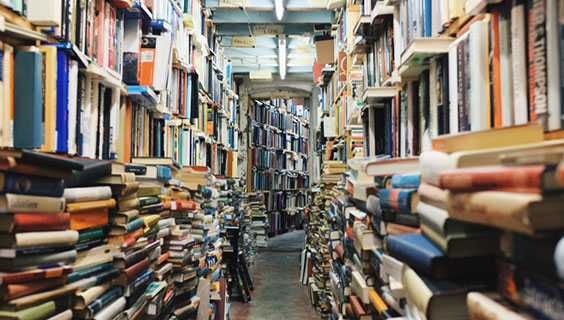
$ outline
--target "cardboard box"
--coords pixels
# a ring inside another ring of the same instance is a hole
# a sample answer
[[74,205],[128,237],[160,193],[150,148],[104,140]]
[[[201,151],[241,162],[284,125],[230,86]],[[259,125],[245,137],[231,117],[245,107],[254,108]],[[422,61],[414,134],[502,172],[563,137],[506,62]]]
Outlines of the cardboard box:
[[334,38],[320,38],[315,40],[315,44],[316,48],[317,62],[322,65],[327,64],[331,64],[335,62],[334,43]]

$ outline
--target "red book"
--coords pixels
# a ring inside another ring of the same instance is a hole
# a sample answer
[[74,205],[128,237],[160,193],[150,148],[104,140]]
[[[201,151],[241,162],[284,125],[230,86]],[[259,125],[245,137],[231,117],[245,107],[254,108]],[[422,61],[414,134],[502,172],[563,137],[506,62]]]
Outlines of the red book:
[[184,200],[177,200],[176,203],[177,210],[186,211],[192,211],[197,209],[197,205],[194,201]]
[[19,213],[0,215],[0,232],[14,233],[21,232],[44,231],[54,231],[70,229],[70,214],[66,212],[64,213],[44,213],[40,214],[34,213]]
[[117,281],[116,281],[118,285],[126,285],[128,284],[136,278],[142,273],[146,270],[148,269],[150,262],[148,258],[145,258],[139,262],[123,270]]
[[492,10],[492,35],[493,57],[492,65],[493,73],[493,93],[494,123],[494,127],[497,128],[502,127],[502,118],[501,87],[500,45],[499,20],[499,7],[493,7]]
[[545,191],[552,191],[563,190],[557,179],[556,172],[556,167],[552,165],[544,165],[539,165],[515,166],[510,167],[496,166],[487,166],[459,169],[442,172],[439,177],[439,188],[455,191],[500,190],[504,191],[534,193],[539,193]]
[[4,301],[18,298],[49,289],[65,284],[67,280],[67,275],[62,276],[53,278],[49,278],[37,281],[22,283],[7,284],[0,287],[0,296]]
[[365,314],[365,311],[360,300],[357,296],[350,296],[350,304],[352,308],[352,310],[356,318],[357,319],[358,319]]
[[73,268],[69,266],[63,266],[61,267],[57,267],[41,269],[37,269],[20,272],[12,273],[0,273],[0,285],[20,283],[58,277],[72,273]]

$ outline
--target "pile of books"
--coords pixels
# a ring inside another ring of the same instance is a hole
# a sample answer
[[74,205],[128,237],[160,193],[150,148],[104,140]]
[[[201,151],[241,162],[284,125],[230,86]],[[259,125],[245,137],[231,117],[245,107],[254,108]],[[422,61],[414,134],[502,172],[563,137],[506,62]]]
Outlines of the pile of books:
[[246,196],[249,202],[248,204],[248,208],[245,213],[245,223],[249,231],[249,236],[256,242],[257,246],[262,247],[266,247],[268,244],[268,236],[266,231],[269,226],[269,218],[266,212],[266,208],[263,202],[263,194],[259,192],[252,193],[248,193]]
[[341,174],[347,171],[347,164],[342,161],[332,160],[323,161],[322,170],[321,183],[326,184],[335,184],[341,181]]

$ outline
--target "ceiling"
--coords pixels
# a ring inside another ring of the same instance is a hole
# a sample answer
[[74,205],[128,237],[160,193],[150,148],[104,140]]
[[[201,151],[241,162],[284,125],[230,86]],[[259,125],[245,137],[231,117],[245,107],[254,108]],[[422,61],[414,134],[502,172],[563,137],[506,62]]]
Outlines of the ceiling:
[[331,30],[332,12],[326,9],[327,0],[282,0],[284,11],[281,20],[277,18],[275,0],[205,0],[205,7],[212,10],[212,19],[216,27],[216,32],[221,38],[221,43],[225,50],[226,55],[231,59],[234,73],[248,73],[254,70],[267,70],[279,76],[281,67],[279,43],[281,39],[285,39],[286,64],[286,78],[311,78],[313,70],[313,61],[315,57],[315,48],[311,37],[317,34],[321,34],[322,30]]

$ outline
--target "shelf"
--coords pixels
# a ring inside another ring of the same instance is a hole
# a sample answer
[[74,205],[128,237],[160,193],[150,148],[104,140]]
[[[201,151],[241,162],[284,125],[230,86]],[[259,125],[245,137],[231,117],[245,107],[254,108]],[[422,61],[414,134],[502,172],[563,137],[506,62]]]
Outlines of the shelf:
[[399,74],[399,70],[394,70],[391,75],[385,78],[382,84],[383,87],[387,87],[396,85],[397,84],[402,82],[402,79],[400,75]]
[[121,76],[116,72],[107,68],[103,67],[92,61],[91,60],[85,72],[101,82],[107,86],[116,87],[124,90],[125,86],[122,81]]
[[466,15],[476,15],[484,11],[484,10],[488,4],[493,4],[500,3],[503,1],[501,0],[466,0],[464,4],[465,10]]
[[142,26],[147,27],[153,29],[153,31],[158,31],[162,32],[165,31],[172,32],[172,28],[171,24],[167,21],[163,19],[156,19],[158,20],[153,20],[144,22]]
[[372,25],[372,20],[371,16],[361,16],[359,20],[357,22],[353,30],[353,34],[356,36],[363,36],[363,37],[372,35],[372,28],[371,23]]
[[127,91],[128,96],[132,97],[133,102],[147,108],[152,108],[158,106],[158,98],[156,94],[152,88],[147,86],[128,86]]
[[383,5],[379,3],[377,3],[373,9],[371,15],[371,23],[374,24],[379,24],[383,23],[385,15],[386,16],[393,15],[394,11],[394,7],[389,5]]
[[80,50],[75,44],[71,43],[48,43],[45,45],[50,45],[55,47],[58,49],[66,51],[68,53],[76,60],[80,63],[79,67],[84,69],[88,68],[88,67],[90,63],[90,59],[82,52]]
[[427,66],[431,57],[442,54],[447,53],[451,44],[456,39],[447,37],[433,37],[431,38],[419,38],[412,41],[401,55],[401,62],[399,70],[399,76],[410,76],[417,77]]
[[396,87],[370,87],[365,90],[362,98],[364,105],[369,105],[379,103],[384,101],[390,99],[394,98],[397,94],[398,90]]
[[141,19],[145,21],[149,21],[152,20],[152,14],[150,10],[146,7],[146,5],[139,1],[136,1],[132,7],[124,7],[120,8],[124,14],[125,18],[128,19]]

